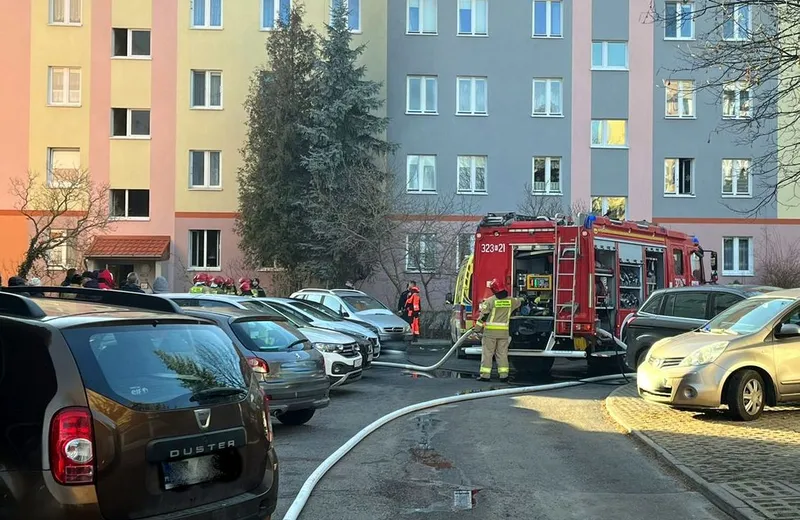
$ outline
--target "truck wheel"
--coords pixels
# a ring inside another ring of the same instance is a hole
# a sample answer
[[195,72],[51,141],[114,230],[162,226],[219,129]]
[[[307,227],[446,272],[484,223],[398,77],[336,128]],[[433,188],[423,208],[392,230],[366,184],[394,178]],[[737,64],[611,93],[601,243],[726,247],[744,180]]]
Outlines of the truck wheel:
[[277,416],[278,420],[283,424],[293,426],[301,425],[307,423],[312,418],[315,413],[315,409],[304,409],[302,410],[297,410],[284,412],[284,413]]
[[759,418],[764,409],[766,398],[766,387],[762,376],[756,371],[747,369],[738,372],[733,375],[727,385],[726,398],[729,409],[730,415],[737,420],[744,421],[751,421]]
[[549,375],[555,360],[554,358],[548,358],[544,357],[540,358],[534,357],[519,357],[512,360],[511,364],[517,372],[518,376],[544,376]]

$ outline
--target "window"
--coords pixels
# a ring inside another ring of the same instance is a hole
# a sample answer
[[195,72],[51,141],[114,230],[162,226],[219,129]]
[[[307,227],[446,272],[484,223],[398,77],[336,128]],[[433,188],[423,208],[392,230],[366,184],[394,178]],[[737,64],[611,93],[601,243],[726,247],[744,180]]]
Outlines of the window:
[[457,259],[456,268],[460,268],[461,265],[466,258],[473,253],[475,244],[475,233],[460,233],[457,238],[456,251],[456,255]]
[[723,237],[723,276],[728,276],[753,275],[753,250],[751,237]]
[[532,116],[559,116],[563,115],[562,99],[562,79],[533,79],[533,103]]
[[563,37],[562,14],[562,5],[561,0],[533,0],[533,37]]
[[218,230],[190,230],[190,252],[189,267],[195,269],[220,268],[221,241],[220,238],[221,232]]
[[437,17],[438,0],[407,0],[407,34],[437,34],[438,30],[438,15]]
[[82,0],[50,0],[49,11],[49,24],[80,25],[82,21]]
[[749,172],[751,161],[747,159],[723,159],[722,164],[722,196],[742,196],[747,197],[751,196],[751,176]]
[[434,76],[407,76],[407,113],[412,114],[438,114],[438,101],[437,97],[438,87],[438,79]]
[[110,216],[114,218],[123,219],[141,219],[149,217],[149,190],[140,190],[112,189],[110,192]]
[[48,186],[52,188],[63,187],[69,187],[70,183],[69,179],[73,177],[74,173],[81,169],[80,153],[80,149],[76,148],[48,148],[47,171],[47,180]]
[[748,40],[750,37],[751,23],[751,15],[750,6],[744,3],[724,5],[723,39],[728,40]]
[[742,301],[744,299],[740,296],[735,294],[718,292],[713,295],[714,301],[712,314],[715,316],[730,307]]
[[457,115],[487,115],[487,79],[479,77],[459,77],[457,80]]
[[661,305],[664,298],[664,293],[655,296],[649,299],[640,310],[640,312],[658,315],[661,310]]
[[435,235],[431,234],[422,234],[419,233],[406,235],[406,270],[410,272],[433,272],[435,269]]
[[434,193],[436,190],[436,155],[407,155],[407,191],[411,193]]
[[335,9],[343,5],[347,11],[348,27],[351,31],[357,32],[361,31],[361,16],[360,5],[362,0],[332,0],[331,4],[333,9]]
[[81,103],[81,69],[77,68],[57,67],[49,67],[49,95],[48,104],[56,106],[79,106]]
[[275,29],[279,26],[279,22],[283,25],[288,25],[291,13],[291,0],[261,0],[262,14],[261,29],[267,30],[271,29]]
[[628,51],[627,42],[612,42],[605,41],[601,42],[592,42],[592,69],[619,70],[628,70]]
[[690,80],[678,80],[676,81],[666,81],[666,106],[665,115],[669,118],[695,118],[694,93],[694,82]]
[[747,85],[740,83],[731,83],[725,85],[723,89],[723,118],[745,119],[751,117],[750,89]]
[[119,108],[112,108],[112,137],[150,137],[150,110],[142,110]]
[[680,291],[666,295],[665,302],[663,315],[682,318],[686,318],[704,321],[706,316],[708,304],[708,293],[704,291]]
[[608,217],[615,220],[625,220],[627,197],[616,197],[598,196],[596,197],[592,197],[592,212],[596,214]]
[[190,153],[190,170],[189,174],[190,184],[190,188],[221,188],[221,151],[210,151],[192,150]]
[[594,147],[627,147],[627,120],[593,120],[591,124],[591,145]]
[[458,156],[458,193],[467,194],[487,194],[487,156]]
[[684,275],[684,260],[683,251],[680,249],[673,249],[673,261],[674,271],[675,275]]
[[488,35],[488,0],[458,0],[458,35],[480,36],[484,36]]
[[143,58],[149,58],[151,55],[151,34],[150,30],[139,30],[119,28],[113,28],[113,57]]
[[52,244],[56,244],[46,254],[46,262],[49,269],[65,269],[74,264],[74,255],[75,249],[73,241],[68,238],[67,234],[67,230],[61,230],[51,229],[48,233]]
[[665,18],[665,39],[694,39],[694,34],[693,3],[685,0],[679,1],[670,1],[666,2]]
[[192,0],[192,28],[222,28],[222,13],[223,9],[222,4],[223,0]]
[[560,173],[561,157],[533,157],[533,177],[532,190],[534,194],[561,194]]
[[191,104],[192,108],[213,108],[215,109],[222,108],[222,71],[217,71],[192,70],[192,85]]
[[665,158],[664,181],[664,195],[687,196],[694,196],[694,160],[690,158]]

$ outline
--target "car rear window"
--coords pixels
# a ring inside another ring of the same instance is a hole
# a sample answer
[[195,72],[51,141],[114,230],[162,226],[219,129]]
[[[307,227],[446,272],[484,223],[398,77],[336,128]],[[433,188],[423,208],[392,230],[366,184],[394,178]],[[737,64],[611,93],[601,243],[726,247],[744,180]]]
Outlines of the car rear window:
[[351,310],[355,312],[359,312],[369,310],[386,310],[386,307],[378,301],[369,296],[343,296],[342,299]]
[[293,345],[298,345],[298,341],[307,342],[300,332],[286,322],[279,322],[259,320],[257,321],[246,321],[234,322],[231,327],[237,337],[248,350],[255,351],[282,351]]
[[222,330],[212,325],[190,324],[151,324],[68,329],[63,332],[77,363],[86,388],[130,408],[141,410],[162,410],[190,408],[209,404],[209,396],[213,396],[213,404],[241,400],[246,394],[250,378],[247,364]]

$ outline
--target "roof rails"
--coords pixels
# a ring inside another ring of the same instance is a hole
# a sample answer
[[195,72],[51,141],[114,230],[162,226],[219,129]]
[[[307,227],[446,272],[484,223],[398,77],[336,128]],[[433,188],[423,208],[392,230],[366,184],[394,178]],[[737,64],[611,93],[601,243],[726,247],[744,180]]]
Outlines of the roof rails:
[[[184,314],[183,310],[171,300],[154,295],[120,291],[58,286],[17,286],[13,287],[3,287],[0,293],[0,311],[8,309],[7,313],[32,318],[41,318],[47,315],[35,302],[36,299],[69,299],[64,295],[76,295],[71,301],[105,304],[158,312]],[[47,296],[53,294],[57,296]]]

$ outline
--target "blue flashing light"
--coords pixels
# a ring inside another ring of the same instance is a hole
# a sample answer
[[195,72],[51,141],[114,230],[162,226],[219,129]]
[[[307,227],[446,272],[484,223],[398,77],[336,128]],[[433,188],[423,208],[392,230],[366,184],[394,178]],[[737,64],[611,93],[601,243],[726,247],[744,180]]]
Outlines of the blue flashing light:
[[584,223],[584,227],[587,229],[591,229],[593,224],[596,220],[596,216],[594,215],[587,215],[587,216]]
[[698,245],[699,245],[700,242],[696,236],[692,236],[692,240],[693,244]]

